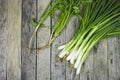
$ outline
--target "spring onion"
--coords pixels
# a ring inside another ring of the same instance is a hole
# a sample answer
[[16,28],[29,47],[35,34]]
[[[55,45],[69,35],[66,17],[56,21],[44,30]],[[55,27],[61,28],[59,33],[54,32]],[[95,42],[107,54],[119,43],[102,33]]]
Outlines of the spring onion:
[[[32,40],[34,37],[39,27],[44,27],[46,26],[42,23],[47,19],[48,16],[54,16],[55,11],[58,10],[60,11],[60,14],[55,22],[54,26],[53,26],[51,35],[50,39],[46,45],[40,48],[34,49],[32,50],[39,50],[48,47],[60,34],[65,27],[67,23],[73,16],[77,16],[80,20],[78,28],[73,38],[67,43],[59,47],[58,49],[61,50],[60,54],[58,55],[60,59],[66,59],[66,61],[70,62],[71,65],[73,65],[77,75],[81,73],[80,72],[82,65],[86,59],[91,50],[101,39],[118,35],[120,35],[120,0],[53,0],[53,2],[51,1],[48,5],[48,6],[43,13],[39,21],[36,21],[36,19],[32,19],[31,22],[33,26],[36,26],[32,36],[29,43],[29,48],[31,49]],[[52,7],[51,4],[51,3],[53,3]]]
[[46,45],[40,48],[34,49],[31,50],[39,50],[50,46],[50,45],[54,40],[57,36],[58,37],[66,25],[67,23],[71,18],[71,17],[75,16],[79,16],[80,18],[80,7],[81,3],[86,2],[84,3],[88,3],[92,1],[90,0],[86,1],[82,0],[54,0],[53,3],[52,7],[49,8],[49,7],[51,3],[51,1],[45,11],[41,17],[38,23],[35,19],[30,20],[32,21],[30,22],[34,25],[32,26],[37,26],[35,30],[36,31],[34,31],[29,43],[29,48],[31,48],[31,44],[34,37],[37,31],[40,26],[44,26],[43,22],[44,22],[47,17],[54,14],[56,10],[60,10],[60,14],[54,25],[54,27],[53,27],[50,39]]
[[102,39],[108,37],[110,37],[116,35],[120,35],[120,4],[120,0],[94,0],[90,3],[82,3],[83,8],[82,13],[81,15],[80,13],[81,18],[80,27],[79,25],[78,30],[74,36],[68,43],[64,45],[57,48],[62,50],[58,56],[62,59],[62,58],[66,58],[66,60],[70,62],[72,66],[73,65],[74,65],[74,69],[76,69],[76,73],[77,75],[80,74],[81,67],[84,62],[90,51],[94,46],[97,43]]

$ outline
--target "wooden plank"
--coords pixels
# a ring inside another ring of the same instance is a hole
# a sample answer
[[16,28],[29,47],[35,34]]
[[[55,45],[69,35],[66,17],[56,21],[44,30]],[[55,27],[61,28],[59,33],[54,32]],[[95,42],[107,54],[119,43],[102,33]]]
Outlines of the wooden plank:
[[[66,65],[65,67],[65,62],[64,60],[61,64],[57,59],[58,55],[60,52],[60,50],[59,52],[57,48],[62,45],[65,44],[66,40],[65,42],[65,28],[60,35],[58,38],[57,36],[57,38],[53,43],[51,47],[51,80],[65,80],[65,76],[66,78],[65,73],[66,75],[65,71]],[[58,16],[59,12],[60,11],[56,12],[54,18],[52,20],[52,24],[53,26]]]
[[[50,80],[50,48],[46,48],[48,49],[41,50],[36,53],[38,53],[37,60],[37,80]],[[45,26],[48,26],[45,28],[39,29],[37,36],[37,47],[40,47],[45,45],[45,43],[46,45],[50,37],[50,18],[49,18],[44,22]],[[37,15],[38,21],[40,17],[43,12],[47,6],[50,0],[38,0],[37,5]]]
[[7,47],[6,49],[7,45],[7,38],[6,40],[7,36],[6,32],[7,24],[7,0],[0,0],[0,80],[6,80],[6,55]]
[[120,80],[120,39],[118,37],[114,37],[109,39],[108,40],[108,64],[109,72],[108,70],[109,74],[108,72],[109,80]]
[[103,39],[105,40],[100,41],[94,48],[94,52],[93,61],[93,80],[108,80],[108,75],[107,77],[108,73],[107,60],[107,40]]
[[[94,54],[93,50],[94,49],[92,49],[87,58],[86,59],[86,60],[83,65],[81,69],[80,76],[80,80],[93,80],[93,52]],[[96,80],[96,79],[95,78],[95,80]]]
[[[35,28],[31,25],[30,21],[31,20],[29,19],[36,18],[36,0],[23,0],[22,5],[22,10],[23,8],[22,13],[22,48],[21,46],[22,50],[22,73],[21,71],[22,75],[22,80],[36,80],[36,56],[30,56],[30,61],[28,58],[27,52],[28,52],[26,48],[26,45],[30,44],[28,43],[33,32]],[[36,46],[36,36],[33,41],[32,46],[33,47],[35,48]],[[34,50],[32,53],[36,53]]]
[[[8,17],[7,32],[7,80],[21,80],[21,12],[22,10],[21,5],[21,1],[23,0],[8,0],[8,8],[7,6],[8,10]],[[14,1],[14,5],[13,3]]]
[[120,80],[120,37],[119,35],[117,42],[118,43],[117,46],[117,50],[116,55],[117,57],[116,60],[117,58],[116,63],[117,66],[116,71],[117,79]]
[[[76,27],[78,27],[78,19],[75,17],[73,17],[68,23],[66,28],[65,29],[65,35],[66,43],[68,43],[72,38],[73,37],[76,30]],[[66,80],[74,80],[76,73],[71,70],[70,66],[66,61]]]

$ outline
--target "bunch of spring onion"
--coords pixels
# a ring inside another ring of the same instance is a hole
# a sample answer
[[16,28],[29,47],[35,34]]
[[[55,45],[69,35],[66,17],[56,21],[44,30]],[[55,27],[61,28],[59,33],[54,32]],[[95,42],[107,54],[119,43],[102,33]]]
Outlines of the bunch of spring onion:
[[[38,22],[34,19],[31,21],[34,27],[35,26],[36,26],[35,31],[34,31],[29,43],[29,48],[30,48],[33,50],[40,50],[50,46],[50,45],[54,40],[55,38],[59,36],[61,32],[64,28],[65,26],[72,16],[78,16],[79,13],[80,15],[80,9],[81,3],[86,2],[84,3],[89,3],[91,0],[86,1],[82,0],[53,0],[53,4],[50,8],[51,1],[48,6],[40,18],[40,20]],[[36,33],[39,28],[39,27],[44,26],[43,22],[47,19],[47,17],[52,15],[53,16],[56,10],[59,10],[60,12],[60,14],[55,23],[52,29],[52,31],[50,39],[46,45],[40,48],[34,49],[31,48],[31,45],[33,39]]]
[[[45,25],[43,24],[45,20],[47,19],[51,14],[53,14],[56,10],[60,10],[61,9],[62,4],[59,4],[62,3],[62,0],[55,0],[54,3],[52,7],[51,5],[53,0],[51,0],[42,14],[40,18],[39,21],[36,21],[35,17],[34,19],[31,19],[31,24],[36,27],[30,39],[28,48],[29,48],[29,52],[28,53],[30,53],[31,52],[31,44],[32,44],[32,41],[36,34],[36,33],[40,27],[44,27]],[[51,7],[50,6],[51,6]]]
[[68,62],[69,61],[72,66],[74,65],[74,69],[76,70],[76,74],[79,74],[81,69],[81,67],[89,53],[90,53],[90,51],[94,46],[97,43],[102,39],[108,37],[114,36],[116,35],[120,35],[120,0],[94,0],[90,3],[82,3],[83,6],[82,13],[79,15],[81,20],[80,25],[78,28],[78,29],[74,36],[68,43],[64,45],[59,47],[58,49],[62,50],[59,55],[58,55],[60,59],[61,59],[65,58]]

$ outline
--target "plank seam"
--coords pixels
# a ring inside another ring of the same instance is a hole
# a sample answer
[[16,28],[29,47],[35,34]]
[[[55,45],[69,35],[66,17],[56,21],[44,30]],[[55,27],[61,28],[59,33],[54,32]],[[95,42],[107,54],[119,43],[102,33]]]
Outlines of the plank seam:
[[21,0],[20,0],[21,2],[20,7],[21,5],[20,9],[21,7],[21,19],[20,23],[21,31],[20,36],[21,40],[20,41],[20,49],[21,47],[20,52],[20,77],[22,80],[22,72],[21,74],[22,68],[22,9],[23,9],[22,5],[23,1]]
[[109,69],[109,63],[108,52],[108,38],[107,40],[107,74],[108,80],[109,80],[109,71],[110,67]]
[[[52,75],[51,70],[51,62],[52,50],[52,43],[50,46],[50,80],[52,80],[51,77],[51,73]],[[51,36],[52,28],[52,18],[50,18],[50,28],[51,32],[50,30],[50,34]],[[51,4],[51,6],[52,6],[52,5]]]
[[[38,10],[38,3],[37,5],[38,1],[39,0],[36,0],[36,22],[38,19],[38,12],[37,14]],[[35,80],[37,80],[37,56],[36,54],[36,58],[35,65],[36,63],[35,75]],[[37,36],[37,32],[36,35],[36,49],[38,45],[37,44],[37,38],[38,40]],[[35,53],[37,54],[39,52],[36,51]]]
[[[50,49],[50,80],[52,80],[52,74],[51,76],[52,73],[52,69],[51,71],[52,68],[52,64],[51,66],[52,61],[51,57],[52,59],[52,44],[51,42]],[[50,34],[51,36],[52,28],[52,24],[53,26],[52,21],[53,23],[52,18],[50,18],[50,28],[51,26],[50,31],[51,29]],[[52,3],[53,3],[52,1],[51,5],[52,7]],[[53,1],[54,1],[55,0],[53,0]]]
[[[8,73],[7,68],[7,52],[6,55],[6,80],[7,80],[7,71]],[[8,7],[6,11],[7,11],[6,18],[7,16],[7,20],[8,18]],[[6,22],[6,28],[8,24],[8,20]],[[7,8],[8,6],[8,0],[7,1]]]

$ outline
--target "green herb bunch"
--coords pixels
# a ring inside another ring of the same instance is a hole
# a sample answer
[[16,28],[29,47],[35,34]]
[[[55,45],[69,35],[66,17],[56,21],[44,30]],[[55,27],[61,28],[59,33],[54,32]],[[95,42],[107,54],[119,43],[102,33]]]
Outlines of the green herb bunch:
[[[79,26],[74,36],[69,42],[64,45],[59,47],[58,49],[61,50],[60,54],[58,55],[60,59],[66,58],[66,61],[70,62],[72,66],[74,66],[75,71],[76,69],[76,74],[79,74],[81,69],[81,67],[89,53],[90,53],[90,50],[94,47],[96,43],[98,43],[101,39],[110,37],[118,35],[120,35],[120,0],[55,0],[51,1],[41,17],[39,21],[37,21],[34,19],[31,20],[31,22],[35,27],[35,31],[34,31],[29,43],[29,47],[31,51],[31,46],[32,40],[34,37],[37,31],[40,27],[44,26],[43,22],[48,18],[46,17],[52,16],[50,17],[54,16],[55,11],[59,10],[60,12],[60,14],[55,23],[52,29],[52,31],[50,39],[48,43],[48,44],[43,47],[34,50],[40,50],[40,49],[48,47],[54,40],[55,39],[59,36],[61,32],[65,27],[67,23],[73,16],[77,16],[80,19]],[[52,2],[54,4],[51,6]]]
[[59,55],[59,58],[66,58],[66,60],[70,62],[74,67],[75,70],[76,68],[76,74],[79,74],[80,72],[81,67],[83,63],[88,55],[90,51],[96,43],[97,43],[102,39],[108,37],[114,36],[116,35],[120,35],[120,0],[94,0],[90,3],[82,3],[83,7],[82,14],[80,14],[81,18],[80,16],[81,21],[78,30],[74,36],[71,41],[64,45],[59,47],[58,49],[62,49],[62,50]]
[[[31,20],[32,25],[36,27],[31,38],[29,42],[29,46],[27,47],[31,48],[31,44],[34,37],[39,28],[44,26],[43,22],[50,16],[52,16],[50,17],[54,16],[55,11],[59,10],[60,12],[59,16],[56,21],[53,27],[51,36],[49,41],[47,45],[43,46],[42,48],[38,48],[37,50],[41,50],[40,49],[48,47],[53,42],[55,38],[59,36],[61,32],[64,28],[67,23],[71,18],[72,16],[76,16],[76,15],[80,14],[80,6],[83,1],[81,0],[52,0],[54,1],[50,1],[50,2],[40,18],[40,19],[41,20],[37,21],[34,19]],[[53,4],[51,7],[52,2]]]

